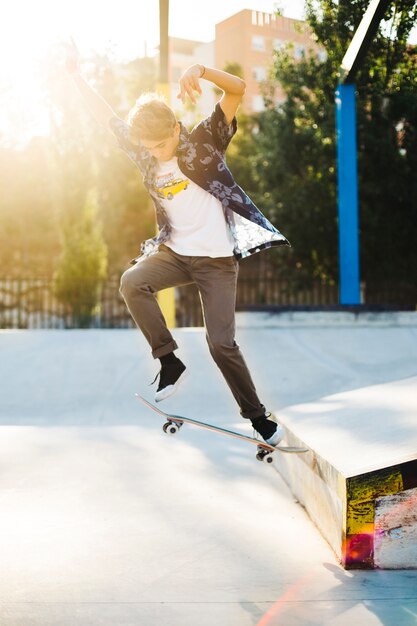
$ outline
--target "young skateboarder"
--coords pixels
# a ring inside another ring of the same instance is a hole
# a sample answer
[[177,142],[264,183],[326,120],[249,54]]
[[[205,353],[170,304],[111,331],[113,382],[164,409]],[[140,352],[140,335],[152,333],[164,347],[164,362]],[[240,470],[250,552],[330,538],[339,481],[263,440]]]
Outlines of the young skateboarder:
[[142,173],[145,185],[154,202],[159,232],[156,237],[143,242],[140,255],[122,276],[120,291],[135,322],[149,343],[153,357],[160,359],[161,367],[155,400],[160,401],[174,394],[187,373],[186,366],[175,354],[177,345],[168,328],[155,296],[161,289],[195,283],[200,293],[209,350],[226,381],[244,418],[250,419],[256,431],[271,445],[277,445],[283,436],[283,428],[270,419],[259,399],[249,371],[235,338],[235,301],[239,259],[274,245],[290,245],[285,237],[268,221],[234,180],[225,160],[226,149],[237,129],[236,113],[245,92],[245,81],[229,73],[194,63],[180,77],[178,97],[184,104],[188,96],[194,104],[197,94],[201,93],[200,80],[207,80],[224,92],[211,114],[190,132],[177,119],[172,109],[156,94],[146,94],[139,98],[125,121],[119,118],[106,101],[84,80],[79,71],[77,48],[69,48],[66,66],[92,114],[99,123],[114,134],[120,147],[125,151]]

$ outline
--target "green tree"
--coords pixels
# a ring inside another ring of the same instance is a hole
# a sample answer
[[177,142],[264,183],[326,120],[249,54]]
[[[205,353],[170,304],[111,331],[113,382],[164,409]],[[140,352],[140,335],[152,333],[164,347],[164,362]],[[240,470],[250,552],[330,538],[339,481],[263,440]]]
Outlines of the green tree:
[[[74,214],[75,219],[89,189],[95,188],[97,195],[97,218],[102,224],[103,234],[108,250],[108,270],[110,275],[119,274],[139,251],[139,242],[154,234],[155,224],[154,213],[137,169],[119,148],[115,139],[108,131],[97,124],[85,107],[67,74],[57,67],[55,62],[46,59],[39,66],[39,79],[45,98],[45,113],[49,118],[50,132],[45,136],[32,138],[24,145],[16,145],[16,139],[11,128],[8,134],[0,134],[0,257],[2,276],[28,274],[52,277],[60,252],[61,233],[66,226],[67,217]],[[157,68],[154,58],[137,59],[125,64],[117,63],[107,54],[93,56],[84,62],[83,72],[123,119],[141,92],[155,89]],[[10,91],[0,85],[0,104],[6,106],[12,97]]]
[[49,149],[47,138],[33,138],[25,148],[0,147],[0,187],[2,191],[0,198],[0,266],[2,275],[27,275],[29,268],[35,268],[37,275],[50,276],[53,262],[59,252],[59,244],[53,199],[50,192]]
[[72,316],[77,326],[84,327],[90,327],[93,316],[98,312],[102,286],[107,273],[107,251],[97,219],[97,203],[94,192],[90,192],[77,217],[73,213],[70,219],[67,219],[63,231],[62,250],[54,276],[54,291],[56,296],[65,307],[66,311]]
[[[320,277],[323,281],[336,281],[338,274],[335,120],[334,94],[339,78],[339,65],[368,5],[368,0],[306,0],[307,21],[321,52],[317,55],[317,47],[307,52],[299,62],[294,59],[291,47],[275,52],[269,83],[265,89],[266,110],[258,116],[259,132],[253,136],[256,146],[256,155],[252,162],[258,189],[258,200],[267,211],[271,219],[288,237],[294,247],[286,257],[300,275]],[[361,259],[363,279],[370,282],[384,278],[393,282],[414,280],[417,275],[417,248],[415,244],[414,226],[417,213],[417,180],[415,176],[417,153],[417,49],[408,44],[409,34],[417,19],[417,2],[402,0],[391,4],[387,14],[356,78],[357,94]],[[286,101],[276,108],[270,95],[278,82],[286,93]]]

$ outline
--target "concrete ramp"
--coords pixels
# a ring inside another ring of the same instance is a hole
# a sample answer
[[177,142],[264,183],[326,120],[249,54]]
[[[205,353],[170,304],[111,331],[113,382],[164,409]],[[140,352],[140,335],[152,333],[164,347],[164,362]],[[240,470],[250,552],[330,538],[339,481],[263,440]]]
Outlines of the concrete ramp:
[[[371,315],[295,313],[277,315],[241,313],[237,315],[238,326],[237,337],[252,373],[262,401],[286,427],[288,444],[307,446],[311,451],[304,455],[276,455],[276,467],[331,546],[342,564],[348,568],[417,568],[417,313]],[[148,386],[159,369],[159,362],[152,360],[146,342],[136,330],[73,331],[0,331],[0,376],[3,384],[0,404],[0,426],[73,427],[145,426],[157,432],[159,425],[133,397],[138,392],[152,400],[154,389]],[[208,352],[203,328],[174,330],[179,347],[178,355],[186,362],[191,374],[180,393],[164,403],[164,410],[252,433],[251,424],[241,419],[232,397]],[[203,437],[208,450],[220,450],[222,438],[209,434]],[[201,434],[192,433],[199,448],[204,443]],[[252,450],[240,450],[250,461]]]

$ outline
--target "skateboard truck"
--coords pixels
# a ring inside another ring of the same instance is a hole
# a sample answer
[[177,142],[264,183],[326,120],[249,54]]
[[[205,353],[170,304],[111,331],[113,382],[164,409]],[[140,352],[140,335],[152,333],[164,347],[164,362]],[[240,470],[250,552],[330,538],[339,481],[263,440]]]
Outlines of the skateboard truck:
[[257,460],[269,464],[273,462],[273,450],[268,449],[261,445],[258,445],[256,457]]
[[170,420],[164,424],[162,428],[165,433],[170,435],[174,435],[178,433],[183,424],[183,422],[177,421],[172,421]]

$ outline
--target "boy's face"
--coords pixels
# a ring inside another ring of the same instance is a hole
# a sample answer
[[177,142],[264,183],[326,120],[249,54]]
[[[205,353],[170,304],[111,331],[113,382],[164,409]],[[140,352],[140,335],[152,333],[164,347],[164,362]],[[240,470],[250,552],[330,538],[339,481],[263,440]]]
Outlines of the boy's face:
[[140,142],[143,147],[148,150],[150,154],[160,161],[167,161],[174,157],[179,142],[180,124],[177,122],[171,135],[164,139],[163,140],[155,141],[143,139]]

